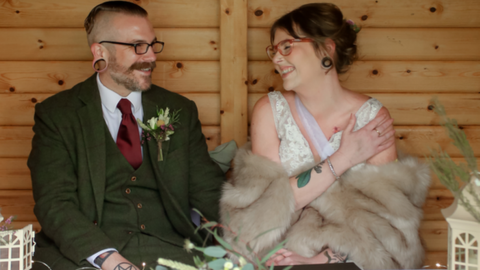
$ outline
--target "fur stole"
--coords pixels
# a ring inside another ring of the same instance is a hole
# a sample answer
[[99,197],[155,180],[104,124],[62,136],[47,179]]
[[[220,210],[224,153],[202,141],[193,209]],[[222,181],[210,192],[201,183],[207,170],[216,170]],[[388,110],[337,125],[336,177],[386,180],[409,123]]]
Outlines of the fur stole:
[[224,239],[244,255],[250,254],[247,249],[246,244],[260,257],[284,239],[288,239],[286,248],[306,257],[316,256],[326,246],[335,251],[348,254],[350,259],[365,269],[421,268],[424,257],[424,251],[419,237],[418,230],[423,215],[422,208],[430,182],[430,172],[428,166],[420,163],[414,157],[403,157],[399,161],[380,166],[366,165],[362,168],[348,171],[323,194],[302,210],[296,212],[294,208],[294,199],[287,174],[281,165],[266,158],[252,154],[246,147],[238,150],[235,158],[233,176],[224,186],[220,204],[221,210],[221,222],[228,227],[224,231]]

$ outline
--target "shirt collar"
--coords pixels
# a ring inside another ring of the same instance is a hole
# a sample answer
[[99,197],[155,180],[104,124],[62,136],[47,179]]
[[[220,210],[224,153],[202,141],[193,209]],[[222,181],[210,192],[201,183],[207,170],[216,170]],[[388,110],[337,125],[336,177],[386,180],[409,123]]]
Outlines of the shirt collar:
[[103,85],[99,78],[99,74],[97,74],[97,83],[99,90],[102,104],[112,113],[116,110],[118,102],[123,98],[127,99],[132,103],[133,107],[133,112],[136,113],[141,108],[142,104],[142,96],[140,91],[132,91],[127,97],[123,97],[118,94],[112,90]]

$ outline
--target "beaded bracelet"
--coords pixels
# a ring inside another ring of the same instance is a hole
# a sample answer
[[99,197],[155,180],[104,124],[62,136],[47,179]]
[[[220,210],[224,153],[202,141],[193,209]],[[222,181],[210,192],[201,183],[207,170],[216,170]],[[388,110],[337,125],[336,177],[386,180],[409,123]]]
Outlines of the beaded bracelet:
[[336,180],[339,180],[340,177],[337,175],[331,162],[329,157],[327,157],[327,161],[330,169]]

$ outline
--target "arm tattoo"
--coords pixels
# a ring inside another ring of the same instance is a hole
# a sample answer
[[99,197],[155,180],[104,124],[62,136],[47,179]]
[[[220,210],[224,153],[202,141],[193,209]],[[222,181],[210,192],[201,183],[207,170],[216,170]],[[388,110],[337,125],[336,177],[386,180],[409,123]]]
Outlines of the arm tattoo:
[[113,269],[116,270],[138,270],[138,268],[132,264],[128,262],[123,262],[119,264]]
[[333,250],[331,256],[330,255],[328,251],[329,250],[325,251],[325,256],[328,258],[327,263],[344,263],[346,262],[348,257],[346,254],[333,252]]
[[326,160],[321,161],[320,163],[313,167],[313,168],[316,172],[318,174],[322,172],[322,166],[324,165],[325,161]]
[[[302,173],[295,177],[297,180],[297,187],[300,188],[301,188],[307,185],[309,182],[311,178],[311,175],[312,169],[310,169]],[[326,162],[324,161],[321,162],[312,168],[318,174],[322,172],[322,165]]]
[[111,254],[115,253],[115,251],[108,251],[104,253],[103,253],[95,258],[94,263],[96,264],[101,268],[103,264],[106,260]]

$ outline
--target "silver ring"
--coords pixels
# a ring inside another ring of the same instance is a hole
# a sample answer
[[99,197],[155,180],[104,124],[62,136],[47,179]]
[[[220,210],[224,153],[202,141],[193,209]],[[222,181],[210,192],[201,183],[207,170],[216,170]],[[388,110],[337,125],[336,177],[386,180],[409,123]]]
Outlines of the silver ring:
[[381,133],[376,129],[378,128],[374,128],[374,129],[377,133],[379,138],[381,135]]

